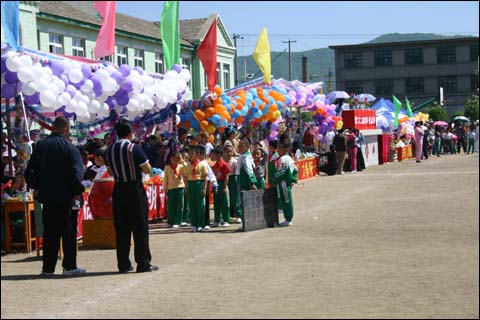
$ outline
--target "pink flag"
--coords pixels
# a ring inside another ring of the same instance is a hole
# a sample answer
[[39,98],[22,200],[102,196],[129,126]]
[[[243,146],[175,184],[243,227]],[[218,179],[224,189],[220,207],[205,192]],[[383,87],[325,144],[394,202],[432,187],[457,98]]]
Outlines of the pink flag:
[[115,50],[115,23],[116,5],[116,1],[94,1],[93,6],[97,11],[103,18],[103,22],[100,30],[98,35],[94,53],[96,59],[112,55]]

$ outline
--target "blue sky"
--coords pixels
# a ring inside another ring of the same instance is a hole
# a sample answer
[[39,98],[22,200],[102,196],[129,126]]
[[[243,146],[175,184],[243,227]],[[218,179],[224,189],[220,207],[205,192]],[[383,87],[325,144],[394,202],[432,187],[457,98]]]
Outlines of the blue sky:
[[[352,44],[366,42],[386,33],[434,33],[446,35],[462,34],[479,36],[479,5],[477,1],[345,1],[318,1],[314,2],[300,1],[180,1],[180,19],[203,18],[214,12],[219,14],[230,36],[234,33],[242,35],[243,39],[237,41],[239,56],[249,55],[253,52],[257,39],[263,27],[267,27],[271,51],[282,51],[288,47],[283,41],[296,40],[291,46],[291,51],[303,51],[335,45]],[[117,11],[151,21],[160,21],[164,1],[117,1]]]

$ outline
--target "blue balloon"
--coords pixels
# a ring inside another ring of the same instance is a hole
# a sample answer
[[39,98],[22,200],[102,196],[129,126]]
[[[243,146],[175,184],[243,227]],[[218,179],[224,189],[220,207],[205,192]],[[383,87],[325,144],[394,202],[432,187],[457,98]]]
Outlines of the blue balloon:
[[222,120],[220,116],[221,115],[215,114],[211,117],[213,123],[216,124],[220,123],[221,119]]

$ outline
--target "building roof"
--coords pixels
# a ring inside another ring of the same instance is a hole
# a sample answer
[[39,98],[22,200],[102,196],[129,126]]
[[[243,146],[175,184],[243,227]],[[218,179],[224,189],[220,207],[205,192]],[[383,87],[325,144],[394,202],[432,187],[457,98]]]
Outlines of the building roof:
[[388,42],[380,43],[368,43],[348,45],[329,46],[330,49],[337,49],[360,48],[379,47],[392,46],[398,46],[419,45],[423,45],[443,43],[447,44],[450,43],[456,43],[461,42],[470,41],[478,43],[480,37],[464,37],[462,38],[440,39],[425,40],[411,41]]
[[[103,19],[98,15],[92,5],[92,1],[78,1],[74,2],[66,1],[38,1],[38,8],[40,13],[66,18],[95,25],[100,27]],[[161,22],[153,22],[134,17],[126,14],[116,13],[116,30],[126,31],[127,32],[153,38],[160,40],[161,36],[160,30]],[[201,29],[205,27],[205,23],[210,19],[206,18],[199,19],[179,20],[181,40],[181,45],[192,46],[195,40],[199,40],[198,36]]]

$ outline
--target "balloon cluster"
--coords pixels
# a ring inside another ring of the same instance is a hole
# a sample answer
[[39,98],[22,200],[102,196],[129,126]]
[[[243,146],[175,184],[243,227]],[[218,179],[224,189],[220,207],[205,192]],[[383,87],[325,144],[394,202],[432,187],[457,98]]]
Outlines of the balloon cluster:
[[132,120],[149,110],[163,110],[167,105],[176,103],[188,90],[187,83],[192,79],[189,70],[176,65],[162,77],[155,78],[145,73],[142,68],[123,65],[117,68],[111,65],[101,69],[93,70],[91,64],[82,64],[71,59],[52,60],[47,63],[34,62],[30,55],[23,55],[10,51],[1,60],[2,85],[1,89],[2,97],[9,98],[14,97],[19,89],[25,96],[25,102],[30,105],[41,104],[42,108],[54,111],[63,111],[67,118],[75,114],[77,120],[81,122],[89,122],[109,115],[111,110],[115,110],[117,114],[127,116]]
[[216,131],[223,132],[224,128],[230,124],[235,123],[239,125],[249,124],[255,127],[260,123],[273,122],[286,114],[288,110],[287,106],[290,100],[286,95],[272,88],[253,88],[247,91],[241,90],[237,91],[234,96],[227,96],[220,87],[217,86],[214,93],[208,93],[204,94],[201,100],[191,101],[185,102],[188,111],[181,114],[180,125],[187,128],[193,127],[195,131],[205,131],[212,134]]

